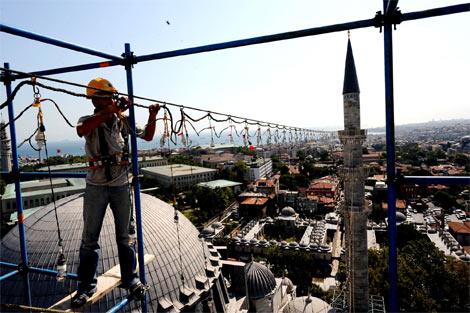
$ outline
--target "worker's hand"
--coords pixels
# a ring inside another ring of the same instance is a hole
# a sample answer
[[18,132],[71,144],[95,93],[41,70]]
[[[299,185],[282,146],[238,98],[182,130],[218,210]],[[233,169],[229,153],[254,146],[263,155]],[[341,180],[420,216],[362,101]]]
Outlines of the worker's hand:
[[117,105],[120,111],[122,112],[126,111],[131,104],[128,98],[126,97],[120,97],[117,101]]
[[155,104],[153,104],[149,106],[149,113],[152,114],[157,115],[159,111],[160,107],[161,106],[157,103]]

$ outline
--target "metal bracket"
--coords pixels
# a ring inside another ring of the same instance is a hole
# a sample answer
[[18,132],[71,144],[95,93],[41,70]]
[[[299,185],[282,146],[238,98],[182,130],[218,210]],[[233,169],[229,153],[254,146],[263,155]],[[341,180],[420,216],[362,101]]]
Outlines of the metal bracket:
[[29,271],[29,266],[28,266],[23,263],[19,263],[18,266],[18,273],[23,275],[28,273]]
[[403,19],[403,16],[398,7],[390,13],[385,15],[380,11],[377,11],[375,16],[373,19],[374,27],[379,28],[380,28],[380,32],[382,32],[382,27],[385,25],[390,24],[394,26],[394,30],[396,30],[396,25],[401,23]]
[[2,70],[2,72],[0,74],[0,81],[4,83],[4,85],[6,85],[10,82],[14,81],[15,79],[13,75],[12,75],[10,71],[6,70]]
[[134,67],[132,66],[135,64],[137,64],[137,58],[132,51],[131,53],[130,51],[130,55],[126,55],[126,53],[121,54],[121,55],[123,58],[122,64],[126,66]]

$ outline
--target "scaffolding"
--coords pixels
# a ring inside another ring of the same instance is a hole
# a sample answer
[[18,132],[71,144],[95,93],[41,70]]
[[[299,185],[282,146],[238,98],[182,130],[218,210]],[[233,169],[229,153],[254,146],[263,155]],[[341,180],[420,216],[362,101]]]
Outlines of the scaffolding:
[[[396,192],[398,183],[427,184],[470,184],[470,177],[398,176],[395,167],[395,139],[393,77],[393,52],[392,27],[403,22],[470,11],[470,3],[462,4],[406,13],[401,13],[397,6],[399,0],[383,0],[383,11],[376,12],[373,18],[282,33],[170,51],[138,56],[134,55],[129,43],[125,43],[123,57],[116,56],[66,42],[0,24],[0,31],[14,35],[98,57],[105,59],[100,62],[43,70],[26,74],[16,73],[10,69],[10,63],[5,63],[1,78],[5,85],[7,98],[12,94],[12,81],[27,78],[31,75],[44,76],[114,66],[124,66],[127,80],[127,91],[131,104],[134,96],[132,70],[133,65],[143,62],[259,44],[369,27],[380,28],[384,36],[385,105],[386,113],[387,180],[388,189],[389,249],[389,283],[390,287],[389,308],[391,312],[399,312],[397,296],[396,205]],[[20,241],[21,264],[13,264],[0,261],[0,265],[13,269],[13,271],[0,277],[0,281],[21,273],[24,278],[25,295],[29,306],[31,306],[31,295],[28,272],[36,272],[53,275],[57,274],[55,270],[29,267],[25,231],[20,179],[32,177],[50,177],[49,173],[27,172],[20,172],[19,167],[13,102],[9,101],[8,106],[12,152],[12,171],[1,175],[10,175],[14,178],[16,191],[16,203]],[[140,188],[138,173],[137,142],[135,136],[131,136],[133,184],[135,199],[135,208],[137,232],[139,272],[141,281],[146,284],[144,260],[144,246],[142,226]],[[53,173],[53,177],[85,177],[84,173]],[[135,116],[134,107],[130,106],[129,110],[131,131],[135,132]],[[115,312],[127,305],[130,300],[124,299],[108,312]],[[142,301],[142,311],[147,313],[147,303],[145,297]],[[76,278],[76,274],[68,273],[67,278]]]

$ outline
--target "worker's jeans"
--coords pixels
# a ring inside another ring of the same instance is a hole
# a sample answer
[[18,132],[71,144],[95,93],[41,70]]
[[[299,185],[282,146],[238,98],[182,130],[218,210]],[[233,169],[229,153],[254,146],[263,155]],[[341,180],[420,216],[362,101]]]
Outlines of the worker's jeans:
[[[99,186],[87,184],[84,197],[84,202],[83,215],[84,225],[80,250],[80,263],[78,269],[78,277],[79,283],[78,290],[82,292],[89,292],[95,289],[97,281],[96,273],[99,257],[99,251],[100,247],[98,241],[108,203],[114,216],[115,232],[121,269],[122,287],[129,287],[139,282],[136,267],[136,257],[134,248],[129,243],[130,204],[128,186],[126,185],[114,187],[104,186]],[[108,252],[114,250],[109,246]],[[115,255],[108,255],[112,259]]]

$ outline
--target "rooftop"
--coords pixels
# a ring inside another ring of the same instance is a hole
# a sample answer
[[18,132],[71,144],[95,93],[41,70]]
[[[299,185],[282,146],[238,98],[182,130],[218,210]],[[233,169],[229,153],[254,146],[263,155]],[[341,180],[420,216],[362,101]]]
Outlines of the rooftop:
[[197,185],[202,187],[206,187],[211,189],[220,188],[231,187],[238,186],[242,185],[242,183],[226,180],[212,180],[214,181],[204,182],[198,183]]
[[202,167],[185,165],[183,164],[174,164],[170,165],[160,166],[143,168],[140,170],[144,173],[146,172],[154,174],[165,176],[179,176],[199,174],[206,173],[216,172],[216,169],[210,169]]
[[268,200],[268,198],[259,198],[251,197],[244,200],[244,201],[239,204],[244,205],[261,205],[259,206],[266,204]]
[[[37,195],[41,195],[51,193],[50,186],[50,182],[47,178],[43,180],[32,180],[34,181],[21,182],[22,197],[28,197]],[[52,179],[52,185],[55,192],[85,189],[85,179],[79,178],[61,178],[59,179]],[[9,184],[5,187],[5,191],[1,199],[16,199],[15,184]]]
[[464,222],[466,223],[458,222],[448,222],[449,229],[451,229],[454,233],[465,234],[470,234],[470,222]]

